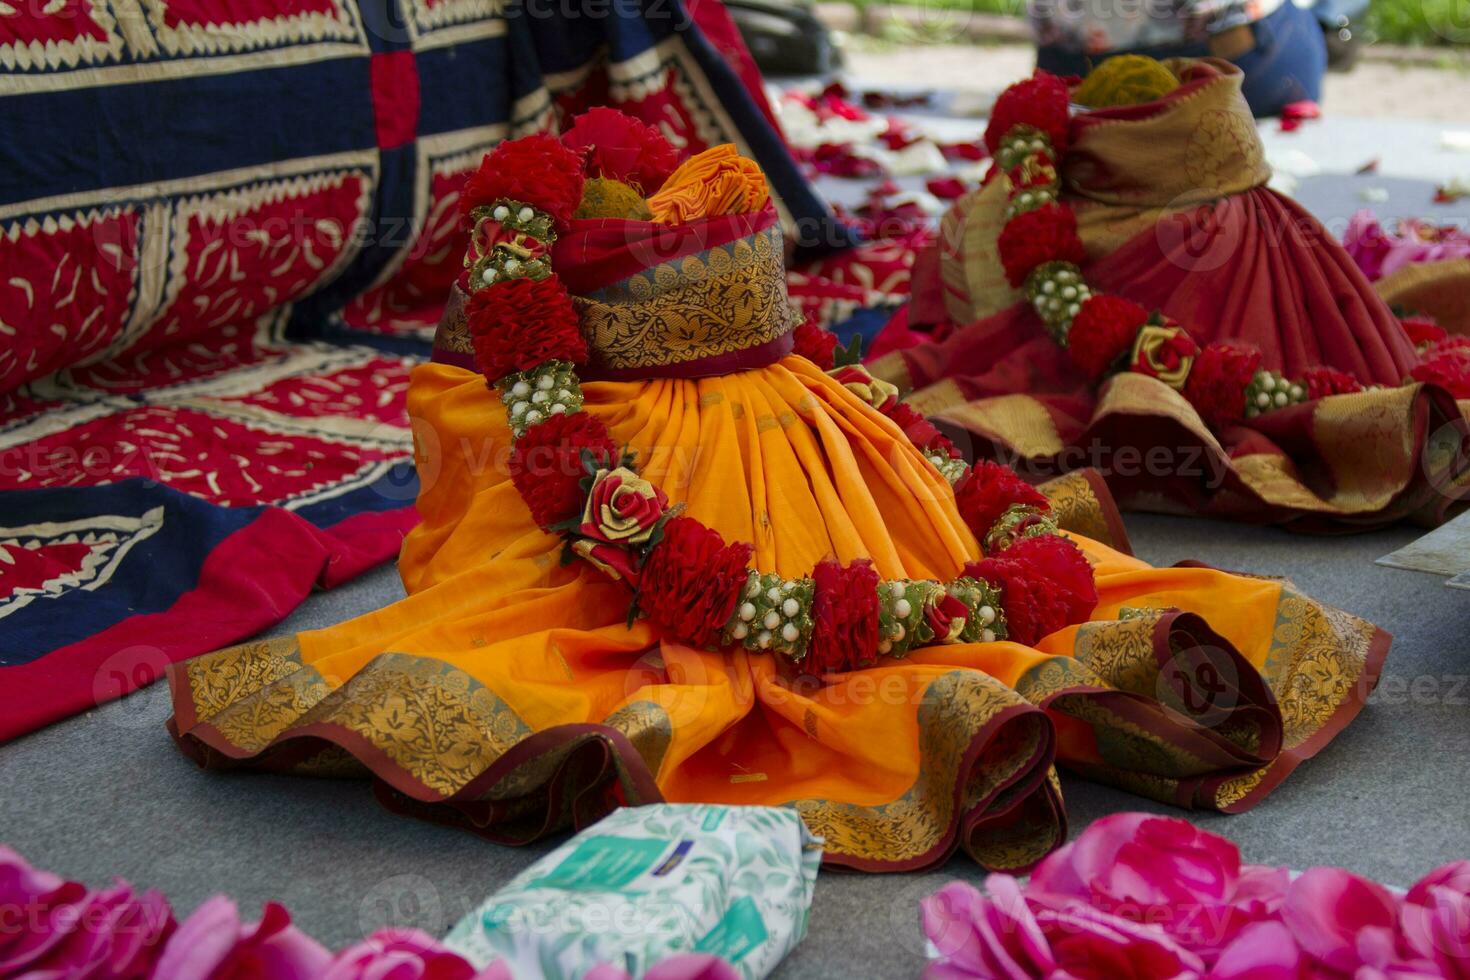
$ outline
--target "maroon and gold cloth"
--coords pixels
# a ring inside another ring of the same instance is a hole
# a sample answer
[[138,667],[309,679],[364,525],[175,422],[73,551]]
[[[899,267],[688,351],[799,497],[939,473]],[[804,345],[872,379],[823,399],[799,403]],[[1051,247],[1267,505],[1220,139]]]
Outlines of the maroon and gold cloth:
[[1111,487],[1124,507],[1188,512],[1322,530],[1380,524],[1406,518],[1437,524],[1469,489],[1466,410],[1440,389],[1402,383],[1419,358],[1401,325],[1340,245],[1300,206],[1264,186],[1270,173],[1234,67],[1208,60],[1169,63],[1184,83],[1172,95],[1146,104],[1076,114],[1063,170],[1066,201],[1074,207],[1087,252],[1086,278],[1094,287],[1160,310],[1186,326],[1200,343],[1235,340],[1261,349],[1264,367],[1298,378],[1310,367],[1329,366],[1382,389],[1322,398],[1213,431],[1178,392],[1155,379],[1123,374],[1096,388],[1079,372],[1003,274],[996,248],[1009,186],[1001,177],[960,201],[944,220],[934,261],[916,265],[915,298],[906,316],[891,326],[890,343],[902,344],[906,326],[940,324],[943,338],[884,355],[870,365],[876,374],[916,392],[914,406],[974,438],[976,450],[1048,472],[1091,464],[1107,469]]

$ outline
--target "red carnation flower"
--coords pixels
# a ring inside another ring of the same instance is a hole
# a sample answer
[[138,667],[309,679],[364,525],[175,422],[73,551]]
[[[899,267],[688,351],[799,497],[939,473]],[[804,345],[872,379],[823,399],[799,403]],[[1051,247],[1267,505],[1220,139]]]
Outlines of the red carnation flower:
[[955,488],[956,505],[962,518],[975,535],[982,540],[990,529],[1009,507],[1018,504],[1034,507],[1046,512],[1051,507],[1046,497],[1007,466],[990,460],[979,460]]
[[1245,410],[1245,390],[1261,367],[1262,353],[1254,347],[1220,342],[1205,345],[1196,359],[1186,383],[1184,394],[1207,424],[1213,427],[1241,419]]
[[1401,324],[1409,338],[1416,348],[1443,340],[1447,335],[1445,330],[1428,317],[1414,316],[1401,319]]
[[1307,369],[1301,378],[1310,400],[1314,400],[1333,395],[1360,391],[1364,388],[1359,381],[1347,373],[1325,366],[1321,366]]
[[678,154],[672,144],[656,129],[615,109],[597,106],[578,116],[562,137],[562,144],[585,157],[588,174],[629,183],[646,196],[658,190],[679,163]]
[[753,547],[743,542],[727,546],[719,533],[688,517],[677,517],[665,525],[663,537],[652,550],[642,570],[637,604],[645,616],[671,639],[697,647],[713,647],[719,643],[721,631],[730,618],[747,580],[747,569]]
[[1017,126],[1030,126],[1046,134],[1057,154],[1063,153],[1068,143],[1070,94],[1065,83],[1059,77],[1038,70],[1033,77],[1010,87],[998,98],[992,110],[985,134],[985,142],[993,154],[998,151],[1004,138]]
[[879,619],[878,574],[869,559],[859,559],[844,567],[831,558],[817,564],[812,574],[814,584],[813,615],[814,628],[803,669],[813,675],[841,672],[871,666],[877,662]]
[[891,399],[879,410],[901,428],[911,443],[920,449],[942,452],[952,458],[960,458],[963,454],[941,431],[923,416],[906,404],[895,399]]
[[550,416],[546,421],[529,427],[516,442],[509,459],[510,477],[539,527],[546,528],[581,517],[586,496],[580,484],[585,474],[582,458],[583,450],[592,452],[602,469],[614,465],[619,451],[603,423],[584,411]]
[[1013,287],[1020,288],[1034,269],[1046,263],[1056,261],[1082,264],[1086,255],[1077,232],[1076,217],[1071,208],[1052,203],[1030,211],[1019,214],[1007,221],[998,238],[998,250],[1009,281]]
[[1019,540],[1000,555],[967,564],[963,574],[985,581],[1000,591],[1009,640],[1025,645],[1033,645],[1041,639],[1065,627],[1085,620],[1097,604],[1097,592],[1092,567],[1074,543],[1062,536],[1048,534]]
[[1432,359],[1428,359],[1413,369],[1410,376],[1415,381],[1437,385],[1447,391],[1456,399],[1470,399],[1470,347],[1452,347],[1444,350]]
[[554,137],[541,133],[502,143],[483,158],[479,168],[467,181],[461,195],[461,212],[467,219],[474,208],[492,204],[498,200],[518,201],[546,212],[560,225],[571,219],[581,200],[584,178],[580,158]]
[[832,370],[834,366],[834,352],[838,344],[838,339],[835,335],[820,328],[812,320],[808,319],[795,329],[793,353],[805,357],[824,371]]
[[466,304],[465,314],[475,352],[477,367],[493,383],[513,372],[526,370],[554,359],[582,365],[588,358],[588,352],[570,296],[557,277],[535,280],[524,277],[504,281],[476,290]]
[[1067,336],[1069,353],[1072,359],[1089,378],[1096,380],[1102,377],[1112,365],[1131,349],[1139,329],[1148,319],[1148,311],[1140,305],[1114,295],[1098,294],[1083,302]]

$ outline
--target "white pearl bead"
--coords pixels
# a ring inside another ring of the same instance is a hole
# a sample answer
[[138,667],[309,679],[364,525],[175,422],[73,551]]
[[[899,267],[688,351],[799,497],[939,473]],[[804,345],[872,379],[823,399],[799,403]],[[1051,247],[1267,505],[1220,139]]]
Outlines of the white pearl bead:
[[542,375],[537,380],[537,387],[543,390],[549,390],[553,388],[555,383],[554,378],[549,375]]
[[900,599],[895,603],[894,610],[896,615],[901,618],[906,618],[912,613],[912,604],[906,599]]
[[531,396],[532,403],[537,404],[542,404],[548,401],[550,399],[546,391],[536,391]]
[[530,392],[530,387],[525,380],[519,380],[512,386],[512,394],[517,397],[524,399]]
[[779,613],[773,610],[767,612],[763,619],[763,625],[768,629],[776,629],[781,623],[781,618]]
[[738,623],[731,629],[731,636],[738,640],[742,640],[749,635],[748,627],[743,623]]
[[768,649],[771,643],[772,637],[770,633],[763,630],[757,637],[757,643],[760,649]]
[[1077,298],[1078,292],[1076,287],[1068,285],[1062,289],[1061,294],[1064,299],[1073,300]]
[[482,275],[482,281],[487,284],[493,284],[497,278],[497,273],[495,269],[490,267],[487,267]]
[[1276,384],[1275,378],[1271,374],[1261,373],[1259,381],[1259,387],[1265,391],[1271,391],[1275,388]]
[[526,422],[529,424],[534,424],[542,420],[543,416],[541,412],[533,409],[526,413]]
[[509,217],[509,211],[507,207],[503,205],[501,205],[494,208],[492,214],[495,219],[502,221]]
[[786,617],[794,617],[800,612],[800,604],[795,598],[787,598],[782,605],[782,611]]
[[758,578],[751,578],[748,583],[745,594],[750,598],[754,598],[760,594],[760,583]]
[[979,608],[978,613],[979,617],[985,624],[989,624],[995,621],[996,617],[996,612],[992,606],[984,605]]
[[741,605],[738,611],[738,615],[741,620],[748,622],[754,619],[756,612],[756,608],[752,603],[746,602]]
[[1289,400],[1287,392],[1279,391],[1275,395],[1273,400],[1277,407],[1281,407],[1287,405]]
[[556,392],[556,400],[563,402],[570,402],[572,399],[572,393],[568,390],[564,389]]
[[981,632],[981,640],[987,643],[996,641],[996,636],[993,630],[986,629]]
[[781,635],[786,642],[793,643],[798,639],[800,634],[798,628],[793,624],[787,623],[782,629]]
[[895,641],[900,641],[906,636],[906,628],[901,624],[895,624],[894,628],[890,635],[890,638]]
[[900,581],[891,582],[890,590],[891,594],[894,598],[902,598],[906,592],[906,585]]
[[1305,390],[1299,385],[1293,384],[1289,390],[1291,398],[1294,400],[1301,400],[1305,394]]
[[766,594],[769,601],[773,602],[779,602],[781,599],[781,594],[779,588],[775,586],[773,586],[768,589]]
[[533,210],[529,207],[522,207],[518,214],[519,221],[523,223],[531,221],[534,216]]
[[512,273],[516,271],[520,268],[520,261],[514,258],[507,258],[503,264],[504,270],[508,273]]
[[1263,408],[1270,406],[1271,399],[1269,395],[1263,392],[1257,395],[1256,401],[1257,405]]
[[1048,294],[1053,293],[1056,289],[1056,283],[1051,280],[1044,280],[1041,285],[1041,292]]
[[1076,303],[1072,303],[1067,308],[1067,316],[1070,318],[1074,318],[1080,313],[1080,304]]
[[877,649],[879,653],[885,655],[891,652],[892,648],[892,643],[886,640],[880,642]]
[[562,404],[555,404],[550,407],[549,411],[551,415],[557,415],[564,414],[567,410],[567,406]]

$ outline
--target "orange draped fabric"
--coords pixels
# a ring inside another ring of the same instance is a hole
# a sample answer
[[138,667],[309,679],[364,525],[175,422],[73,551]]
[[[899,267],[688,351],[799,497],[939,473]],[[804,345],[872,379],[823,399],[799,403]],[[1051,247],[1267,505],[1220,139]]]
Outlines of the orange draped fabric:
[[[339,626],[227,649],[172,668],[173,735],[202,765],[375,778],[379,798],[392,807],[514,844],[594,820],[613,806],[661,800],[795,805],[825,843],[828,862],[871,871],[931,867],[960,847],[986,868],[1025,869],[1065,838],[1064,809],[1053,764],[1177,804],[1238,811],[1253,804],[1353,717],[1376,680],[1389,638],[1371,625],[1301,596],[1290,584],[1196,567],[1155,569],[1129,556],[1102,484],[1077,474],[1048,488],[1057,514],[1095,565],[1101,600],[1090,621],[1026,647],[1007,642],[929,648],[871,669],[813,681],[775,657],[671,645],[644,621],[628,623],[629,593],[582,561],[563,565],[559,540],[535,527],[505,468],[509,437],[503,405],[478,373],[435,364],[416,369],[411,394],[424,523],[408,537],[400,563],[407,599]],[[756,567],[798,577],[824,557],[871,558],[883,577],[950,578],[980,549],[957,514],[950,486],[896,428],[801,356],[763,368],[711,378],[586,383],[586,407],[637,454],[642,472],[727,539],[753,542]]]

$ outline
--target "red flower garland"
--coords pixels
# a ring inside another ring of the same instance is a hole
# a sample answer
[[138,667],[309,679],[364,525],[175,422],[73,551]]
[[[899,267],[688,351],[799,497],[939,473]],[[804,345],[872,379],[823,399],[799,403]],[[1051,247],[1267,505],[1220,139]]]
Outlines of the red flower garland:
[[1093,296],[1082,304],[1067,336],[1070,356],[1080,369],[1092,380],[1100,379],[1115,362],[1131,349],[1139,329],[1148,319],[1148,311],[1141,305],[1114,295],[1101,294]]
[[831,371],[834,366],[834,353],[838,343],[836,335],[822,329],[809,319],[795,329],[793,353],[805,357],[824,371]]
[[588,360],[588,351],[571,298],[559,279],[554,276],[539,280],[524,277],[502,281],[474,291],[465,307],[466,321],[471,333],[477,365],[487,378],[498,379],[513,372],[526,371],[552,359],[581,364]]
[[996,522],[1011,506],[1019,504],[1047,510],[1050,506],[1046,497],[1033,486],[1022,479],[1010,468],[990,460],[978,460],[955,488],[956,505],[962,518],[977,537],[982,538]]
[[562,134],[562,144],[584,156],[590,174],[630,184],[646,196],[658,190],[678,165],[678,154],[672,144],[656,129],[615,109],[597,106],[576,117],[571,127]]
[[589,450],[607,469],[615,465],[620,451],[602,422],[584,411],[551,416],[528,429],[515,443],[508,462],[512,481],[529,508],[538,527],[549,528],[581,516],[586,495],[581,486],[585,474],[582,453]]
[[1011,130],[1018,126],[1029,126],[1046,134],[1058,155],[1065,150],[1069,142],[1070,112],[1070,94],[1065,83],[1054,75],[1039,71],[1031,78],[1010,87],[998,98],[992,110],[985,134],[985,142],[992,154],[996,153]]
[[1085,259],[1085,252],[1077,230],[1076,216],[1072,209],[1057,203],[1049,203],[1033,210],[1019,214],[1007,221],[998,238],[998,249],[1008,280],[1013,287],[1021,287],[1034,269],[1049,262],[1069,262],[1079,266]]
[[502,142],[482,160],[480,167],[468,180],[461,194],[461,213],[467,218],[475,208],[492,204],[498,200],[516,201],[529,204],[551,215],[558,224],[565,225],[572,217],[581,201],[584,179],[580,158],[555,137],[545,134],[536,134],[515,140]]
[[1443,351],[1437,356],[1415,367],[1411,372],[1411,378],[1416,381],[1433,384],[1445,389],[1456,399],[1470,399],[1470,347],[1452,347]]
[[727,546],[720,534],[690,517],[678,517],[666,523],[662,539],[649,554],[641,575],[637,604],[648,620],[679,640],[700,647],[720,646],[722,629],[730,619],[747,580],[752,545],[742,542]]
[[1074,543],[1059,535],[1040,535],[1019,540],[997,556],[966,564],[964,574],[983,580],[1000,590],[1009,640],[1028,646],[1069,625],[1085,620],[1097,603],[1097,594],[1091,566]]
[[878,410],[898,425],[908,439],[921,450],[939,452],[955,459],[962,458],[963,454],[938,428],[925,417],[907,405],[895,399],[891,399]]
[[1315,400],[1333,395],[1360,391],[1364,388],[1357,379],[1341,371],[1325,366],[1320,366],[1306,370],[1301,378],[1310,399]]
[[869,559],[857,560],[845,567],[835,560],[829,559],[817,564],[812,573],[814,587],[813,612],[814,627],[804,668],[813,675],[840,672],[871,666],[877,662],[879,619],[878,574]]
[[1424,317],[1404,317],[1400,322],[1407,335],[1416,348],[1435,343],[1444,339],[1447,335],[1446,331],[1431,319]]
[[1205,346],[1197,357],[1186,383],[1184,394],[1204,420],[1213,427],[1240,420],[1245,412],[1245,390],[1260,369],[1262,353],[1253,347],[1226,343],[1212,343]]

